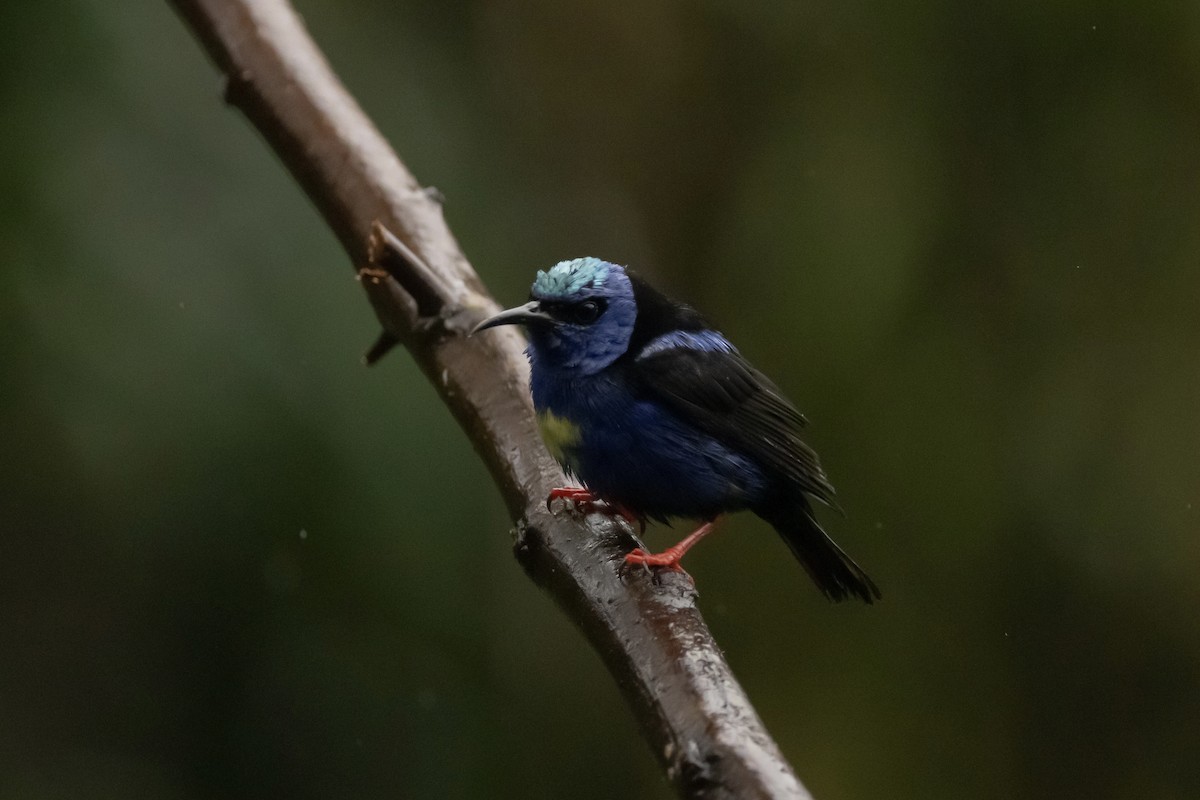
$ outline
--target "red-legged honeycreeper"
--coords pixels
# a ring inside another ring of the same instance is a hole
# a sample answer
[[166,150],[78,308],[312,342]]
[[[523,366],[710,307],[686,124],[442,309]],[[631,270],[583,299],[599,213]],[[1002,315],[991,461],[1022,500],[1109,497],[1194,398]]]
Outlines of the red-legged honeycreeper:
[[799,438],[805,419],[770,380],[748,363],[731,343],[690,306],[668,299],[625,268],[594,258],[580,258],[538,272],[527,304],[502,312],[480,323],[473,332],[500,325],[519,324],[528,330],[532,396],[542,435],[551,454],[587,489],[556,489],[551,496],[585,501],[599,499],[630,519],[698,518],[706,522],[695,533],[660,555],[636,549],[626,556],[626,563],[677,568],[683,553],[710,530],[719,514],[748,508],[774,526],[821,591],[835,602],[854,596],[869,604],[881,596],[873,581],[825,533],[813,516],[810,498],[834,507],[834,492],[814,451]]

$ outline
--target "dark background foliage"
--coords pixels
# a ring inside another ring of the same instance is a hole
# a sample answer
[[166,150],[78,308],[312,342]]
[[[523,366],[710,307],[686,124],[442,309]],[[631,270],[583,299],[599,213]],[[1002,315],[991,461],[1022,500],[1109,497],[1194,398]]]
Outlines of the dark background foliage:
[[[818,798],[1197,797],[1200,793],[1200,619],[1199,542],[1200,5],[1182,2],[877,3],[300,0],[298,6],[337,70],[419,177],[446,193],[446,214],[471,260],[503,303],[522,299],[535,269],[587,253],[630,264],[704,309],[799,402],[848,513],[827,523],[885,590],[876,608],[826,605],[764,524],[740,517],[688,559],[712,627],[780,745]],[[598,659],[512,561],[501,503],[465,439],[402,352],[369,371],[357,361],[376,330],[343,253],[304,197],[244,120],[221,104],[218,76],[164,2],[4,3],[0,144],[0,797],[664,797],[666,788]]]

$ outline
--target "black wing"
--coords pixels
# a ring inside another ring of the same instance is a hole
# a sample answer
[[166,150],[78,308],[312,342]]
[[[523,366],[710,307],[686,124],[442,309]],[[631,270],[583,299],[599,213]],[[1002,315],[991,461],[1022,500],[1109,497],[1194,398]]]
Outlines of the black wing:
[[752,458],[808,494],[835,508],[834,491],[826,476],[815,452],[800,439],[800,430],[807,422],[771,381],[736,353],[710,351],[679,347],[635,359],[628,367],[644,394],[663,403],[689,422],[728,446]]

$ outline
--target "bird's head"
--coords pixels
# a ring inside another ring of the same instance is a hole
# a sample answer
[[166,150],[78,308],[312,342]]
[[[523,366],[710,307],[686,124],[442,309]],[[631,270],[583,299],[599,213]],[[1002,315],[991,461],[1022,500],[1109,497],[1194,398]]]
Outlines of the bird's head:
[[603,369],[626,352],[635,325],[637,310],[632,284],[623,267],[595,258],[588,257],[561,262],[547,271],[539,271],[531,289],[529,303],[504,311],[480,323],[471,333],[499,325],[518,324],[525,326],[529,332],[531,360],[546,367],[590,374]]

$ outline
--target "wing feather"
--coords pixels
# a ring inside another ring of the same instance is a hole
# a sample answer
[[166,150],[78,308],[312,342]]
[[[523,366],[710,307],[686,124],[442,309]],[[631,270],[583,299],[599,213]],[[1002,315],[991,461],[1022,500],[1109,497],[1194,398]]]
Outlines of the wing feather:
[[630,367],[636,383],[645,395],[665,404],[681,417],[731,448],[752,458],[811,496],[835,508],[834,491],[815,453],[799,436],[806,421],[772,382],[737,353],[677,347],[638,358]]

